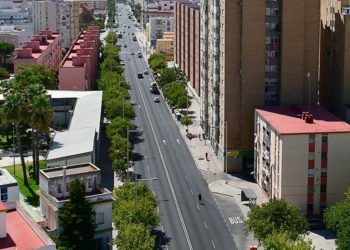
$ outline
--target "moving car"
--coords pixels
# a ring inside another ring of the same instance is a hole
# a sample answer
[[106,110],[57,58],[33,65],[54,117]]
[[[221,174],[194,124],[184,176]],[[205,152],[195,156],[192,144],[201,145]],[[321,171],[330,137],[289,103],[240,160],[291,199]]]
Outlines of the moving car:
[[134,55],[134,52],[132,50],[131,55]]
[[144,75],[148,75],[149,74],[147,70],[145,70],[144,73]]
[[127,44],[124,44],[124,48],[128,47],[127,46]]
[[133,41],[137,41],[137,39],[135,35],[133,38]]
[[120,61],[120,65],[124,66],[125,64],[125,62],[124,61]]
[[141,72],[138,73],[138,78],[141,79],[143,79],[143,73]]
[[160,99],[157,95],[155,98],[154,96],[154,102],[156,103],[160,103]]
[[140,52],[138,52],[138,57],[141,58],[142,58],[142,53]]

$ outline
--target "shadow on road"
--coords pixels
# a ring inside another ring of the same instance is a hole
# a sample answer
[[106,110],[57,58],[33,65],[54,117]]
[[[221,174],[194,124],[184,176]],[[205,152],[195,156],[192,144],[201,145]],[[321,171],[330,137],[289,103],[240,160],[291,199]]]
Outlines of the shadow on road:
[[166,245],[170,242],[171,238],[167,237],[165,232],[158,230],[154,230],[153,229],[152,234],[156,236],[156,244],[155,249],[159,250],[163,250],[165,245]]

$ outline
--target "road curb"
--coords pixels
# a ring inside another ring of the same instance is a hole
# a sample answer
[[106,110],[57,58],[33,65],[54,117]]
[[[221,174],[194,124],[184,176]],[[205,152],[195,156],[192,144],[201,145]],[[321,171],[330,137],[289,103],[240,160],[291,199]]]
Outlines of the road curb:
[[214,194],[218,194],[226,196],[233,198],[235,197],[232,195],[230,195],[228,194],[215,191],[212,191],[210,188],[209,190]]

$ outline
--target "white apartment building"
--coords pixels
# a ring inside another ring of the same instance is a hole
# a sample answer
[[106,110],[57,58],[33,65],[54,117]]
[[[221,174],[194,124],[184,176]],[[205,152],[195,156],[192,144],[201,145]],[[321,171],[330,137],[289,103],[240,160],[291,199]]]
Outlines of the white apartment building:
[[16,47],[21,47],[23,46],[25,41],[30,41],[33,35],[33,31],[31,30],[27,30],[19,28],[15,28],[15,26],[13,25],[1,25],[0,28],[0,41],[3,42],[8,42],[12,44]]
[[21,4],[19,7],[15,7],[13,0],[1,0],[0,3],[0,26],[5,25],[14,25],[16,29],[17,28],[23,29],[28,31],[33,32],[33,25],[31,20],[31,16],[30,9]]
[[19,187],[17,182],[11,174],[4,168],[0,168],[0,201],[4,202],[17,201],[19,200]]
[[300,208],[305,214],[310,216],[322,214],[325,208],[334,204],[344,198],[344,192],[350,187],[350,171],[348,165],[350,161],[350,125],[336,117],[324,109],[317,107],[311,108],[310,112],[302,112],[308,108],[302,109],[295,106],[289,107],[270,107],[255,110],[255,132],[254,173],[258,184],[270,197],[283,198]]
[[41,212],[46,219],[46,226],[51,230],[60,230],[58,215],[59,211],[69,199],[69,183],[78,179],[85,185],[85,196],[87,200],[93,204],[93,208],[96,214],[95,217],[95,221],[96,225],[95,234],[97,249],[109,249],[108,244],[112,237],[112,193],[107,189],[101,187],[101,172],[99,168],[90,163],[84,163],[86,164],[73,165],[40,170],[40,208]]
[[157,39],[162,39],[163,37],[164,32],[174,32],[175,28],[175,21],[174,17],[152,17],[154,18],[150,18],[148,23],[146,26],[146,36],[147,40],[151,43],[151,46],[156,46],[156,43]]
[[32,3],[32,7],[34,28],[35,32],[49,28],[54,31],[57,31],[61,33],[61,40],[63,48],[69,48],[71,44],[79,33],[79,11],[80,1],[70,1],[60,0],[56,1],[52,0],[44,0],[42,1],[36,1]]

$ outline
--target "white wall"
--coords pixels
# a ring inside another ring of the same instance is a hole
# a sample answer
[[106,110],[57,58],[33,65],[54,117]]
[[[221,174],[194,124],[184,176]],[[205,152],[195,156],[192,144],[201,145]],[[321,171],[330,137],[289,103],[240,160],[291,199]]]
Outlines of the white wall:
[[93,160],[93,152],[89,153],[79,155],[64,158],[49,160],[46,161],[46,165],[48,168],[51,167],[63,166],[79,164],[86,163],[90,163],[88,162],[94,163]]
[[299,207],[306,214],[307,202],[307,194],[308,172],[308,151],[309,139],[308,135],[283,135],[282,142],[282,154],[281,177],[282,180],[281,185],[281,196],[291,203]]
[[330,134],[328,137],[328,152],[327,181],[327,206],[332,205],[338,201],[344,199],[344,193],[350,186],[350,166],[349,168],[350,160],[350,134],[339,133],[337,134]]

